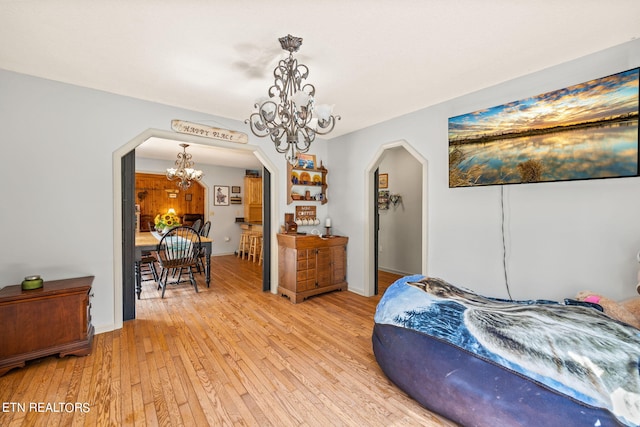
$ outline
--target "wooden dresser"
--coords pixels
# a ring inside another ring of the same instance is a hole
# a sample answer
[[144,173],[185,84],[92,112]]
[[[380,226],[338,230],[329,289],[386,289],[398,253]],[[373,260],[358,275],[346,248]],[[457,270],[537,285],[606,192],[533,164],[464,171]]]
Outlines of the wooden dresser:
[[346,256],[346,249],[348,238],[343,236],[332,236],[328,238],[324,238],[314,235],[277,234],[279,253],[279,293],[290,298],[294,304],[309,297],[331,291],[347,289],[346,274],[347,261]]
[[62,280],[45,281],[43,288],[23,291],[20,284],[0,289],[0,376],[11,369],[25,366],[25,361],[56,354],[62,357],[69,355],[83,356],[90,353],[94,332],[91,322],[90,307],[90,296],[93,276]]

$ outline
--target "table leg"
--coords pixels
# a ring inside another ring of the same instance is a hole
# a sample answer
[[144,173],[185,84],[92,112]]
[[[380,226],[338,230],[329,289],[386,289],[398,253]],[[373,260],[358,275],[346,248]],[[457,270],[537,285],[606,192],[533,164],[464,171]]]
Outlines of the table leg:
[[211,257],[211,253],[208,249],[206,252],[205,272],[207,288],[209,288],[210,284],[210,269]]
[[141,291],[141,282],[142,280],[140,268],[140,263],[139,261],[135,261],[134,265],[135,275],[135,291],[137,295],[137,298],[140,299]]

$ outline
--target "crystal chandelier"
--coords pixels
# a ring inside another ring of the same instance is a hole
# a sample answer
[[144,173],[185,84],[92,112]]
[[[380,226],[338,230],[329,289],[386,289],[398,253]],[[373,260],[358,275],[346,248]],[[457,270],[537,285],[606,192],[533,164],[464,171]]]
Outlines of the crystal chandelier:
[[289,57],[279,62],[273,73],[275,77],[274,85],[269,88],[268,93],[269,97],[257,101],[255,105],[256,109],[245,122],[250,124],[252,132],[259,137],[269,136],[273,142],[278,153],[285,154],[286,158],[292,165],[296,165],[298,153],[306,153],[317,135],[325,135],[333,130],[336,120],[340,120],[340,116],[332,116],[332,105],[315,105],[315,87],[303,81],[308,77],[309,69],[303,64],[299,64],[292,54],[298,50],[302,43],[302,38],[288,35],[279,39],[281,45],[284,50],[289,51]]
[[175,164],[178,168],[167,168],[167,176],[168,180],[179,180],[176,185],[183,190],[189,189],[192,181],[200,181],[203,175],[202,171],[193,168],[195,162],[191,161],[191,154],[186,153],[186,148],[190,145],[183,143],[179,145],[183,148],[183,152],[178,154]]

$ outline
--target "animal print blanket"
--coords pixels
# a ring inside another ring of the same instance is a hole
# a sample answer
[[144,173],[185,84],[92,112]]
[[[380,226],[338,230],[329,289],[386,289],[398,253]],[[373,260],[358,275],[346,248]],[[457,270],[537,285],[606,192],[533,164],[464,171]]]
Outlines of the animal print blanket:
[[393,284],[385,293],[378,306],[375,316],[375,324],[386,324],[414,330],[438,338],[531,379],[581,402],[610,411],[623,425],[640,425],[640,379],[639,368],[640,346],[640,330],[612,319],[593,308],[549,302],[524,301],[513,302],[484,297],[469,290],[456,287],[439,279],[409,276]]

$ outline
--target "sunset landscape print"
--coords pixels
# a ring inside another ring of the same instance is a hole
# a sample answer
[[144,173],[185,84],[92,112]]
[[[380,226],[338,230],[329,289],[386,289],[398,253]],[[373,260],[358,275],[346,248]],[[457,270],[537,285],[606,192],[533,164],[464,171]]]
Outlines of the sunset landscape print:
[[450,187],[614,177],[638,175],[638,140],[639,68],[627,71],[521,100],[455,117],[449,119],[449,149]]

